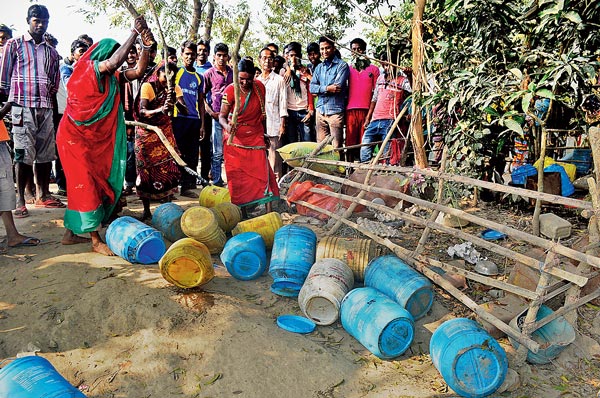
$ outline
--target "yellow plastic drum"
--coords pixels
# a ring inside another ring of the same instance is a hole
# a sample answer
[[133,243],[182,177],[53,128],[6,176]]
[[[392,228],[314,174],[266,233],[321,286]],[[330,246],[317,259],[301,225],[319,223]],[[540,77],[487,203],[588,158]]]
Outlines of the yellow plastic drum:
[[255,232],[260,234],[265,242],[266,248],[272,248],[274,240],[274,236],[276,231],[283,226],[283,223],[280,214],[276,212],[271,212],[264,215],[247,220],[239,222],[235,228],[231,231],[234,236],[244,232]]
[[221,229],[225,232],[229,232],[241,221],[242,217],[242,213],[240,208],[236,205],[232,203],[228,202],[223,202],[225,203],[220,203],[210,209],[215,215],[218,224]]
[[355,281],[364,281],[364,273],[369,261],[377,255],[376,246],[371,240],[364,239],[333,237],[325,237],[318,242],[316,253],[316,259],[335,258],[344,261],[353,272]]
[[209,208],[213,207],[221,203],[231,202],[230,194],[227,188],[220,187],[216,186],[205,186],[201,191],[199,195],[199,205]]
[[215,276],[215,272],[212,263],[211,255],[206,245],[191,238],[183,238],[174,243],[166,252],[159,262],[159,266],[162,276],[169,282],[181,288],[191,288],[203,285],[210,281]]
[[181,217],[181,228],[185,235],[198,241],[206,245],[211,254],[219,254],[222,250],[226,242],[226,237],[224,232],[219,226],[214,213],[209,208],[198,206],[186,210]]

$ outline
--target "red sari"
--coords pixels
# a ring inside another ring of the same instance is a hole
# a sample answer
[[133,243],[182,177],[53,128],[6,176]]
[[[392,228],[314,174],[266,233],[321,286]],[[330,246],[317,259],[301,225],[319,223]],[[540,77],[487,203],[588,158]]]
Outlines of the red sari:
[[[264,118],[265,88],[261,82],[254,80],[253,87],[248,96],[241,94],[241,104],[237,122],[237,129],[232,144],[228,144],[229,132],[224,132],[223,138],[224,142],[223,149],[227,182],[233,204],[241,205],[265,203],[279,198],[279,192],[274,173],[268,161],[264,138],[264,127],[263,122]],[[234,86],[230,85],[225,89],[222,102],[230,104],[232,111],[235,106]]]
[[64,217],[65,227],[77,234],[96,231],[103,221],[107,221],[119,199],[125,174],[126,152],[126,136],[123,108],[121,104],[118,81],[115,75],[100,74],[98,68],[99,61],[107,60],[119,46],[117,42],[111,39],[104,39],[91,47],[76,64],[67,86],[68,95],[66,108],[57,133],[57,146],[67,181],[68,199],[68,206]]

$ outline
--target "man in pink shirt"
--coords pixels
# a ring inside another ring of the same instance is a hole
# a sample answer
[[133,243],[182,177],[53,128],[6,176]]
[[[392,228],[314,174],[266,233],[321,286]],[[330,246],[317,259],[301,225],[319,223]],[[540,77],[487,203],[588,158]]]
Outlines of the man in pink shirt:
[[[406,75],[398,68],[387,62],[383,62],[384,74],[379,76],[376,85],[366,119],[365,124],[368,123],[361,142],[363,144],[368,144],[383,139],[388,133],[394,121],[399,114],[402,105],[411,92],[410,82]],[[363,146],[360,150],[360,162],[367,162],[372,158],[373,146]],[[392,53],[392,58],[393,62],[397,62],[397,56]],[[387,57],[384,53],[381,58],[383,61],[387,61]],[[387,151],[387,147],[383,150]]]
[[[379,70],[376,66],[371,64],[369,59],[364,56],[367,46],[366,42],[360,38],[355,38],[350,43],[351,49],[353,53],[353,58],[352,62],[349,66],[349,94],[346,115],[346,146],[356,145],[361,142],[365,129],[365,120],[370,107],[371,100],[376,82],[380,74]],[[359,158],[359,149],[348,149],[346,155],[347,161],[351,162]]]

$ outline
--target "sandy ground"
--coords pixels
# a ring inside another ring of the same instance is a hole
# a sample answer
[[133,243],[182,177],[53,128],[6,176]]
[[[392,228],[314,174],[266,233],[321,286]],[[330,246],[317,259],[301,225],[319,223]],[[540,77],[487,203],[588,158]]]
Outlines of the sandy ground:
[[[30,206],[31,217],[16,221],[20,232],[44,239],[39,247],[10,249],[8,254],[0,256],[0,359],[14,357],[17,353],[40,350],[38,354],[50,360],[60,373],[89,397],[165,398],[172,397],[339,397],[454,397],[432,364],[428,354],[429,340],[437,322],[452,316],[438,299],[429,315],[416,323],[415,338],[410,350],[394,361],[381,361],[367,351],[338,324],[319,328],[306,336],[290,333],[277,327],[275,320],[281,314],[301,314],[296,301],[274,295],[268,290],[272,279],[266,274],[254,281],[244,282],[232,278],[215,255],[217,278],[201,288],[186,291],[176,288],[165,281],[156,266],[133,265],[118,257],[110,258],[88,252],[89,245],[64,246],[60,244],[63,210],[36,209]],[[506,397],[596,397],[600,388],[600,322],[595,309],[587,308],[579,327],[586,331],[551,365],[520,367],[521,385],[513,392],[502,393]],[[141,215],[141,202],[130,196],[125,215]],[[511,350],[506,339],[500,341],[510,354]],[[195,203],[177,200],[184,208]]]

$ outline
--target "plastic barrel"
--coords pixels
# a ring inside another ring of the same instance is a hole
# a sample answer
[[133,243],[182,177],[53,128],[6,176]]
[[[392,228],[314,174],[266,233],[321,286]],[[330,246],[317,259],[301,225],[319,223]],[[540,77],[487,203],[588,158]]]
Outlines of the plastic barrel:
[[190,288],[200,286],[208,282],[214,277],[215,273],[212,263],[211,255],[206,245],[191,238],[183,238],[172,245],[159,262],[159,268],[163,277],[169,282],[181,288]]
[[59,374],[49,361],[42,357],[34,356],[26,356],[14,360],[9,364],[0,370],[0,397],[15,398],[77,398],[81,397],[85,398],[85,395],[67,381],[64,377]]
[[440,373],[450,388],[460,395],[466,397],[483,397],[493,393],[501,386],[507,374],[508,364],[505,352],[495,339],[491,337],[488,333],[475,322],[465,318],[457,318],[445,322],[436,329],[430,340],[430,353],[433,364]]
[[320,259],[312,266],[306,279],[299,293],[298,298],[299,305],[305,316],[317,324],[322,325],[329,325],[334,323],[338,319],[341,303],[345,295],[352,289],[354,282],[353,272],[342,260],[334,259]]
[[371,287],[352,289],[344,298],[341,304],[341,323],[345,330],[355,338],[372,353],[381,359],[389,359],[397,357],[404,353],[409,347],[413,340],[414,334],[414,324],[413,319],[409,312],[382,293]]
[[270,212],[270,213],[247,220],[239,222],[233,230],[231,231],[234,236],[244,232],[257,232],[263,237],[266,247],[269,248],[273,247],[274,237],[276,231],[283,226],[283,223],[280,214],[275,212]]
[[417,272],[399,258],[393,255],[388,255],[372,259],[366,269],[364,282],[365,286],[373,287],[395,301],[409,311],[415,320],[425,316],[432,306],[434,297],[432,285],[428,279]]
[[184,212],[181,218],[181,226],[182,230],[187,236],[205,244],[211,254],[217,254],[221,252],[226,242],[226,238],[225,234],[218,224],[214,213],[208,208],[200,206],[196,206],[188,209]]
[[228,202],[223,202],[225,203],[220,203],[210,209],[215,215],[217,222],[219,226],[224,232],[228,233],[241,221],[242,217],[242,213],[240,208],[236,205],[232,203]]
[[[571,343],[575,340],[576,336],[575,329],[561,316],[538,329],[531,334],[531,338],[535,341],[540,344],[540,348],[536,354],[528,350],[527,357],[527,362],[534,364],[544,364],[549,363],[555,358]],[[512,319],[509,325],[516,329],[521,330],[527,311]],[[536,318],[536,322],[554,313],[549,307],[542,305],[539,309]],[[510,337],[509,340],[515,349],[519,349],[519,343]]]
[[166,247],[161,233],[157,230],[130,216],[124,216],[118,218],[111,223],[107,229],[106,234],[106,241],[108,246],[113,252],[131,263],[152,264],[157,263],[166,251]]
[[297,296],[312,266],[315,261],[316,235],[310,228],[294,225],[288,225],[278,229],[274,236],[274,242],[270,260],[269,273],[272,277],[274,281],[271,287],[272,292],[284,296],[293,297]]
[[365,239],[346,238],[334,237],[327,237],[319,241],[316,252],[316,259],[327,258],[336,258],[345,262],[353,271],[355,281],[364,281],[364,271],[369,261],[376,256],[376,247],[371,240]]
[[221,260],[231,275],[238,280],[252,280],[261,276],[267,268],[267,260],[266,247],[263,239],[261,235],[255,232],[246,232],[235,236],[228,240],[220,256]]
[[173,242],[186,237],[181,228],[180,219],[185,210],[175,203],[165,203],[158,206],[155,210],[152,217],[152,225],[157,229],[162,232],[165,238],[171,242]]
[[231,202],[230,194],[227,188],[211,185],[203,188],[199,195],[199,202],[200,206],[211,208],[221,203]]

